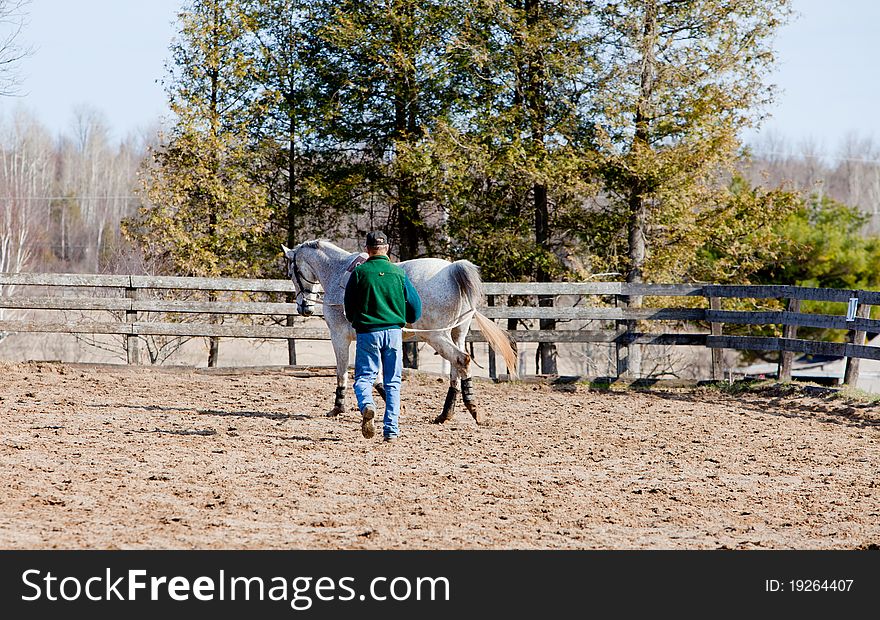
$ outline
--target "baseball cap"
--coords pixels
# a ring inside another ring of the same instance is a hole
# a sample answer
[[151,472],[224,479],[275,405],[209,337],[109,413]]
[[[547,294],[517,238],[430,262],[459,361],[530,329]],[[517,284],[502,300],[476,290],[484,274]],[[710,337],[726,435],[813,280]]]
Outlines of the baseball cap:
[[376,247],[386,245],[388,244],[387,238],[383,231],[373,231],[368,233],[366,239],[366,247]]

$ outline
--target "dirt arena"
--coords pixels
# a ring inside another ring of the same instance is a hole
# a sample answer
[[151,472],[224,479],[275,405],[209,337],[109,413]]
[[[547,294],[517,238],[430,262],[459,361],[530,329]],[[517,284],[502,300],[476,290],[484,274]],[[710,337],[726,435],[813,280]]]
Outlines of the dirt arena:
[[401,441],[391,445],[362,439],[355,409],[337,419],[326,419],[336,381],[330,376],[296,376],[288,371],[216,374],[195,371],[32,363],[0,363],[0,548],[297,549],[557,549],[876,548],[880,543],[880,497],[875,476],[880,458],[880,406],[854,404],[820,395],[766,393],[733,396],[709,389],[639,392],[596,391],[583,386],[477,383],[475,392],[492,418],[489,427],[478,427],[460,404],[455,421],[441,427],[430,423],[445,398],[446,382],[432,375],[406,378]]

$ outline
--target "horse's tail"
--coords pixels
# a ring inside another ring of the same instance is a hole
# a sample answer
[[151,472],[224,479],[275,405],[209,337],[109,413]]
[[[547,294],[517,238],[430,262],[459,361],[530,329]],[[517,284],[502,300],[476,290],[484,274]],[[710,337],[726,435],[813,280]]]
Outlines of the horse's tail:
[[467,299],[471,307],[476,309],[482,298],[483,294],[482,282],[478,267],[469,261],[465,260],[457,260],[450,267],[452,277],[462,293]]
[[483,289],[478,267],[469,261],[460,260],[453,263],[450,268],[452,276],[462,293],[468,300],[475,312],[474,317],[481,332],[495,351],[501,354],[505,361],[509,374],[513,377],[517,377],[517,357],[516,344],[507,332],[499,327],[491,320],[476,310],[479,303],[482,299]]
[[517,377],[517,359],[516,342],[512,340],[508,332],[500,328],[491,320],[478,311],[474,313],[474,317],[480,330],[494,350],[500,353],[503,357],[509,373],[511,377]]

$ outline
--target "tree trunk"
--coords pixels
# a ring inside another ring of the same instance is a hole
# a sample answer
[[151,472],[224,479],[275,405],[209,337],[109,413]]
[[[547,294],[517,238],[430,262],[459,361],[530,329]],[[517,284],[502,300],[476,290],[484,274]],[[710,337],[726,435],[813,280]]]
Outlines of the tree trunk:
[[[287,247],[294,248],[298,243],[297,238],[298,234],[296,218],[295,187],[296,189],[295,150],[296,124],[293,93],[289,92],[287,98],[288,109],[289,131],[288,172],[287,193]],[[287,340],[288,348],[288,365],[293,366],[297,365],[296,340],[292,338]],[[286,316],[286,326],[293,326],[295,316]],[[286,298],[287,303],[295,303],[295,294],[288,294]]]
[[216,367],[218,363],[219,355],[219,337],[211,337],[209,340],[209,346],[208,367]]
[[[398,256],[401,261],[417,258],[419,254],[420,231],[418,224],[420,206],[419,199],[414,190],[412,178],[407,172],[396,180],[396,228],[398,248]],[[403,61],[396,65],[394,80],[395,140],[416,140],[419,134],[418,115],[418,94],[415,71],[415,63]],[[394,46],[402,59],[411,58],[410,41],[415,34],[405,31],[399,23],[395,23],[392,35]],[[403,365],[407,368],[418,368],[418,352],[417,343],[411,342],[403,344]],[[408,24],[413,24],[413,4],[408,2],[396,8],[400,16],[406,15]]]
[[[220,340],[219,337],[209,337],[209,351],[207,363],[208,367],[215,367],[218,365],[219,355],[219,344]],[[215,324],[219,323],[218,315],[210,315],[210,323]],[[209,294],[209,301],[213,302],[217,300],[217,294],[212,291]]]
[[[657,38],[657,8],[655,0],[647,0],[643,20],[642,63],[639,95],[635,118],[635,130],[631,154],[635,158],[642,157],[642,150],[650,149],[653,92],[656,78],[656,67],[655,46]],[[650,192],[642,178],[636,176],[632,179],[629,194],[628,247],[629,268],[627,274],[627,283],[643,283],[644,267],[647,249],[646,237],[647,215],[648,217],[646,193]],[[629,371],[631,376],[638,378],[641,374],[641,353],[638,345],[629,345]],[[642,296],[631,296],[628,300],[628,308],[640,308],[642,304]],[[628,322],[628,329],[633,330],[636,322]]]
[[[549,238],[549,214],[546,185],[534,185],[535,231],[536,244],[543,249],[547,249]],[[557,361],[557,348],[554,342],[541,342],[538,346],[538,355],[540,362],[540,374],[558,374]],[[557,322],[553,319],[539,319],[539,326],[540,330],[555,330]],[[552,307],[554,303],[554,297],[541,295],[537,297],[539,307]],[[547,282],[551,280],[545,269],[538,267],[535,279],[539,282]]]
[[[529,55],[526,71],[525,90],[525,101],[529,114],[532,145],[536,155],[540,156],[545,149],[544,141],[546,137],[547,109],[545,80],[546,75],[543,63],[543,56],[540,52]],[[535,183],[532,188],[534,216],[534,237],[536,246],[546,253],[550,253],[550,225],[548,191],[547,184]],[[537,356],[539,368],[535,369],[541,374],[557,374],[557,350],[554,342],[542,342],[538,344]],[[526,0],[525,5],[527,29],[530,35],[540,29],[541,13],[542,9],[540,0]],[[537,282],[546,282],[551,280],[550,275],[540,262],[535,271],[535,277]],[[541,319],[538,326],[542,330],[554,330],[557,322],[551,319]],[[548,307],[553,305],[554,300],[553,296],[538,296],[539,307]]]

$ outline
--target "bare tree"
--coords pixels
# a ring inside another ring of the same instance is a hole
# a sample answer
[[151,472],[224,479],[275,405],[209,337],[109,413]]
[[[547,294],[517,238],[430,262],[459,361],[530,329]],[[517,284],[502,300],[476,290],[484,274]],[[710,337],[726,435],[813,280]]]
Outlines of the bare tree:
[[20,44],[20,35],[26,23],[26,14],[25,10],[30,0],[0,0],[0,96],[8,96],[17,94],[20,81],[18,70],[20,61],[31,53],[31,49]]
[[868,234],[880,234],[880,145],[872,138],[852,133],[842,138],[837,148],[833,150],[815,140],[808,138],[794,144],[777,135],[769,135],[753,147],[754,155],[750,165],[744,172],[752,183],[773,186],[787,184],[805,193],[826,196],[844,204],[858,208],[870,217],[864,232]]
[[[23,270],[34,256],[35,245],[43,230],[40,198],[49,192],[52,184],[52,163],[51,140],[34,118],[24,113],[17,113],[8,125],[0,126],[0,272],[18,272]],[[0,294],[11,294],[11,287],[0,287]],[[0,319],[6,318],[4,310],[0,308]]]

